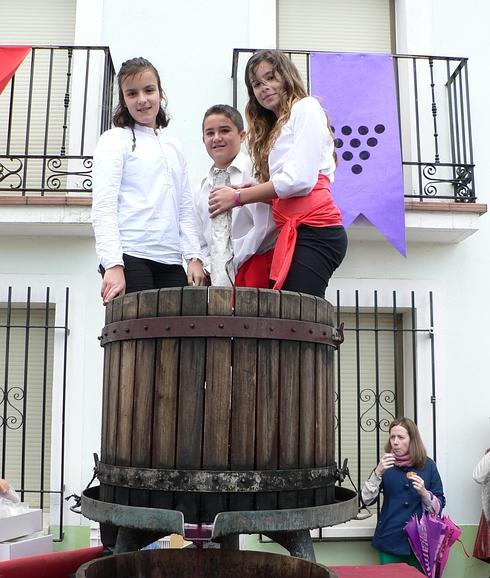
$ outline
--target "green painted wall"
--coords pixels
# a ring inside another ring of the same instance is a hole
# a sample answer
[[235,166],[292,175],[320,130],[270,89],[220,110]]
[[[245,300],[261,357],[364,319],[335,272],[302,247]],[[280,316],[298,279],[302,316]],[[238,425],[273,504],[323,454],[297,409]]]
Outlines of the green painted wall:
[[[377,553],[371,546],[370,541],[363,540],[337,541],[314,542],[316,558],[318,562],[325,565],[353,565],[376,564],[378,560]],[[454,545],[451,551],[449,560],[444,573],[444,578],[490,578],[490,565],[472,557],[471,555],[476,534],[477,526],[461,526],[464,545],[470,556],[466,557],[462,546],[458,542]],[[256,534],[245,538],[245,549],[287,554],[286,550],[277,544],[270,542],[260,542]]]

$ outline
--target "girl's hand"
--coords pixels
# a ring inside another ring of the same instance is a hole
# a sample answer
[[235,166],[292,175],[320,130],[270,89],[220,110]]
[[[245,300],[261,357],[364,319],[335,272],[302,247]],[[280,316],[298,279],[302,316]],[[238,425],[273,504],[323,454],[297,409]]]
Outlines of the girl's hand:
[[394,466],[395,458],[394,454],[390,453],[385,453],[380,460],[379,464],[375,467],[375,472],[378,477],[381,477],[386,470]]
[[203,268],[203,264],[199,259],[189,261],[187,269],[187,275],[188,285],[193,286],[207,286],[207,276]]
[[232,187],[224,187],[220,188],[213,188],[210,193],[209,198],[209,210],[211,218],[213,218],[222,213],[236,206],[235,203],[235,189]]
[[424,480],[419,476],[415,474],[415,475],[412,476],[411,481],[414,488],[421,497],[422,498],[427,498],[429,495],[428,491],[426,490]]
[[105,305],[118,295],[124,295],[126,286],[124,273],[124,269],[121,265],[117,265],[110,268],[105,271],[101,288],[101,296]]

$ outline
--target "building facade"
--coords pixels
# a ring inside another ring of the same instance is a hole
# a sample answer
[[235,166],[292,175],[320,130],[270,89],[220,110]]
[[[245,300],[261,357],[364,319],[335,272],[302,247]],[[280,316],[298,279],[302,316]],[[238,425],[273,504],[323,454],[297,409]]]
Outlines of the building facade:
[[[401,256],[376,230],[360,220],[349,228],[349,253],[328,288],[327,299],[338,305],[350,334],[340,358],[342,388],[339,457],[350,457],[356,484],[370,470],[387,435],[381,421],[401,411],[416,418],[431,455],[436,455],[446,492],[448,514],[464,528],[465,543],[470,550],[480,513],[479,489],[470,477],[474,466],[490,442],[490,389],[487,382],[487,332],[490,316],[486,301],[490,261],[487,248],[490,235],[486,206],[490,186],[487,101],[490,86],[483,40],[490,10],[483,1],[471,0],[463,6],[455,0],[359,0],[322,2],[290,0],[248,0],[226,1],[150,2],[141,7],[125,0],[48,0],[41,6],[36,2],[7,0],[2,7],[8,16],[0,19],[0,37],[4,45],[108,47],[115,71],[125,59],[141,55],[151,60],[160,72],[172,119],[167,130],[184,142],[193,185],[207,172],[208,162],[201,138],[201,114],[217,102],[244,104],[243,80],[240,75],[247,57],[246,49],[278,47],[284,50],[382,52],[421,57],[400,65],[400,115],[404,160],[416,162],[434,158],[434,133],[430,82],[425,82],[427,102],[419,91],[421,131],[409,131],[415,125],[413,61],[424,76],[430,71],[426,57],[434,57],[433,65],[453,66],[440,57],[468,60],[461,87],[461,101],[471,114],[471,127],[459,125],[459,132],[471,130],[466,165],[472,165],[471,199],[421,197],[413,166],[405,166],[407,257]],[[0,171],[0,304],[5,383],[12,384],[13,369],[9,365],[14,356],[25,357],[26,312],[31,310],[41,334],[37,342],[32,334],[31,358],[39,356],[38,396],[49,398],[47,418],[42,413],[31,422],[48,441],[32,446],[33,462],[48,454],[49,469],[37,470],[53,492],[44,504],[53,528],[62,522],[65,534],[88,523],[59,504],[66,495],[79,494],[91,478],[94,452],[99,452],[103,353],[96,339],[104,322],[90,216],[90,188],[73,175],[80,172],[77,156],[90,156],[103,123],[106,52],[91,54],[89,98],[83,99],[85,63],[74,58],[66,147],[72,158],[65,187],[18,191]],[[316,552],[323,563],[359,563],[375,559],[366,539],[372,534],[373,520],[324,531]],[[2,120],[0,134],[4,167],[9,155],[27,156],[24,130],[11,136]],[[453,553],[447,576],[485,576],[481,563]],[[450,153],[450,138],[444,145],[442,133],[457,134],[441,104],[437,116],[441,157]],[[46,127],[42,120],[30,132],[43,145]],[[22,449],[22,436],[12,443],[12,462]],[[436,87],[444,94],[451,89],[445,75]],[[25,326],[16,346],[13,325]],[[85,105],[88,126],[78,124]],[[22,71],[19,67],[16,90],[22,91]],[[234,77],[234,49],[241,49]],[[27,382],[21,368],[16,378],[20,384]],[[380,404],[380,393],[387,391],[387,404]],[[250,547],[271,548],[250,539]],[[373,406],[378,421],[371,428]],[[348,544],[357,539],[356,555]],[[82,149],[76,137],[85,133]],[[39,499],[34,491],[24,499]],[[332,536],[344,542],[328,542]],[[8,86],[1,98],[8,98]]]

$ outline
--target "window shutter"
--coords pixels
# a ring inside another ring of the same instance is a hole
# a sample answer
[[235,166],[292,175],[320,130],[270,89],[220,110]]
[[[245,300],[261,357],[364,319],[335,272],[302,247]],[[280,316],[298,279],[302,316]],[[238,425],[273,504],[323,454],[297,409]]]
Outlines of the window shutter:
[[392,0],[278,0],[278,48],[289,50],[369,52],[381,52],[390,53],[394,50]]
[[[50,488],[51,427],[54,335],[54,307],[49,310],[46,330],[46,310],[31,307],[29,311],[29,321],[27,330],[27,311],[24,307],[11,309],[10,328],[6,328],[7,322],[7,309],[0,309],[0,380],[3,397],[3,403],[0,409],[2,418],[0,432],[2,440],[0,447],[0,458],[3,465],[5,477],[14,488],[20,489],[22,485],[21,473],[22,469],[22,447],[25,451],[24,466],[24,489],[39,490],[41,477],[45,488]],[[37,496],[27,493],[24,499],[32,507],[38,507]],[[45,496],[44,504],[49,504],[49,500]],[[3,453],[3,442],[5,442],[5,457]]]
[[[400,344],[402,337],[399,331],[394,338],[392,314],[381,313],[377,315],[378,332],[375,328],[375,319],[373,313],[359,313],[359,346],[356,340],[356,331],[350,329],[356,328],[356,316],[351,313],[341,313],[341,321],[345,323],[345,340],[340,349],[340,396],[341,400],[340,423],[336,406],[337,420],[337,445],[339,432],[341,437],[341,460],[348,458],[352,478],[357,483],[359,473],[361,482],[365,480],[377,462],[377,448],[381,452],[387,440],[387,426],[396,415],[395,406],[395,371],[398,376],[398,396],[402,390],[402,365]],[[377,438],[377,419],[381,422],[381,430]],[[360,455],[360,473],[357,467],[358,451]],[[402,412],[403,401],[399,399],[397,404]],[[396,326],[401,329],[401,318]],[[360,376],[358,385],[358,358]],[[378,350],[376,355],[376,333]],[[377,381],[379,390],[375,389]]]
[[[36,51],[32,93],[33,97],[28,121],[28,109],[32,53],[25,60],[15,75],[14,110],[10,111],[11,82],[0,96],[0,127],[9,127],[9,113],[12,121],[12,135],[9,151],[7,151],[7,130],[0,131],[0,154],[4,155],[8,152],[19,155],[25,154],[27,133],[27,151],[29,155],[60,154],[64,142],[67,151],[69,145],[68,136],[63,130],[65,107],[64,101],[66,89],[68,65],[65,51],[53,51],[52,76],[50,80],[49,71],[51,54],[49,50]],[[44,0],[40,3],[29,0],[2,0],[3,5],[0,20],[0,35],[1,43],[7,45],[38,45],[69,46],[74,44],[75,32],[76,0]],[[24,187],[38,187],[42,179],[44,159],[29,159]],[[4,186],[18,186],[19,182],[12,177],[4,182]],[[56,194],[56,183],[53,182],[48,194]],[[60,178],[59,188],[64,188],[64,177]],[[49,131],[45,128],[49,117]],[[62,164],[59,172],[63,173],[64,169]],[[2,194],[12,194],[15,190]],[[48,173],[44,166],[44,175]]]

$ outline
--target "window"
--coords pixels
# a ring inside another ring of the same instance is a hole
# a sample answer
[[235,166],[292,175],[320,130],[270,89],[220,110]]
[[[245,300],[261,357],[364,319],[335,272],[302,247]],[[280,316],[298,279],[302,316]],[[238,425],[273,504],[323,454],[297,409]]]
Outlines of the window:
[[278,48],[287,50],[377,52],[394,52],[395,41],[394,34],[393,1],[388,0],[278,0]]
[[40,507],[46,504],[40,491],[50,487],[51,444],[51,416],[53,373],[54,329],[54,307],[45,308],[31,304],[30,308],[20,307],[0,307],[0,367],[2,402],[0,412],[0,455],[2,467],[2,474],[14,488],[29,491],[24,497],[31,507]]

